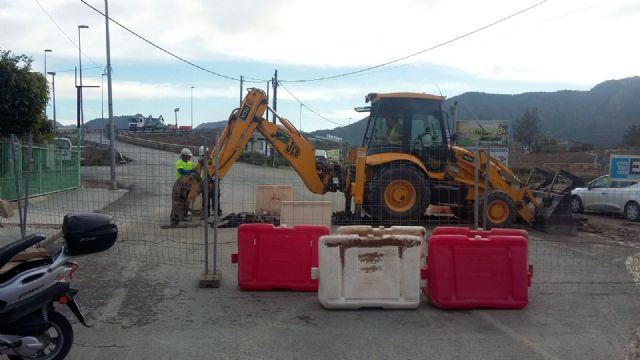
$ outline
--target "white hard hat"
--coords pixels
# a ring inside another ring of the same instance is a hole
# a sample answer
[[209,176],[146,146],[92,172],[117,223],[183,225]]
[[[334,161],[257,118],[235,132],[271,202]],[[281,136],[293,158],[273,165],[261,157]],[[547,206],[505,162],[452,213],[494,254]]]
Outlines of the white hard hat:
[[185,156],[184,155],[188,156],[192,156],[192,152],[187,148],[183,148],[181,151],[181,156]]

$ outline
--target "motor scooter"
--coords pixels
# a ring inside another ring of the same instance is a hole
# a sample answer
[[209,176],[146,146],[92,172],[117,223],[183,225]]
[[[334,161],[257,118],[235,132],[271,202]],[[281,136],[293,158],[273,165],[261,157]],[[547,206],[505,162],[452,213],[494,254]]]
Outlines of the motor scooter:
[[11,359],[26,359],[53,360],[64,359],[71,349],[73,342],[73,327],[67,318],[56,310],[56,306],[65,305],[83,326],[92,326],[82,312],[75,298],[79,291],[70,285],[78,266],[76,262],[71,261],[72,257],[104,251],[112,247],[117,238],[118,229],[111,216],[97,213],[70,213],[64,217],[62,231],[64,246],[53,252],[32,247],[46,239],[43,234],[34,234],[8,244],[0,249],[0,354],[6,355]]

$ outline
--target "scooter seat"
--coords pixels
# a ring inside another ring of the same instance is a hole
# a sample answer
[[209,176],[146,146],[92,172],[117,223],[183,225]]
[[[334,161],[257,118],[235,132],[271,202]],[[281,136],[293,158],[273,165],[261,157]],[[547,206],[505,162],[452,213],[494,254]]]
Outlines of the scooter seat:
[[0,249],[0,268],[1,268],[14,258],[17,255],[24,250],[42,241],[46,238],[43,234],[32,234],[22,239],[12,242],[5,246]]

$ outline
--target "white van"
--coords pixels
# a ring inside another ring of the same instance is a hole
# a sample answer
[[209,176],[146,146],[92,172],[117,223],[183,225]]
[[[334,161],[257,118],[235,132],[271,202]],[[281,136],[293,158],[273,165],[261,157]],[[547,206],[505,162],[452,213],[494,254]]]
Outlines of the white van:
[[56,150],[56,157],[61,160],[66,161],[72,161],[72,156],[71,152],[73,147],[70,139],[66,138],[54,138],[53,140],[54,146]]
[[132,118],[129,118],[128,123],[130,132],[131,131],[135,131],[144,130],[145,124],[145,120],[141,117],[136,117]]

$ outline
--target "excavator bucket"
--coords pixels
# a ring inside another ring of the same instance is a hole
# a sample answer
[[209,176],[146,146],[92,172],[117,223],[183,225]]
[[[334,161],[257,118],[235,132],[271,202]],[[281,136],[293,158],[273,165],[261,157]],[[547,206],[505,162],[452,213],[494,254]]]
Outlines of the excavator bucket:
[[550,233],[566,234],[573,235],[577,234],[577,226],[575,218],[571,208],[571,191],[577,187],[585,186],[584,181],[571,173],[561,170],[551,173],[541,169],[534,168],[528,178],[526,184],[530,191],[534,192],[537,202],[535,211],[534,228]]

